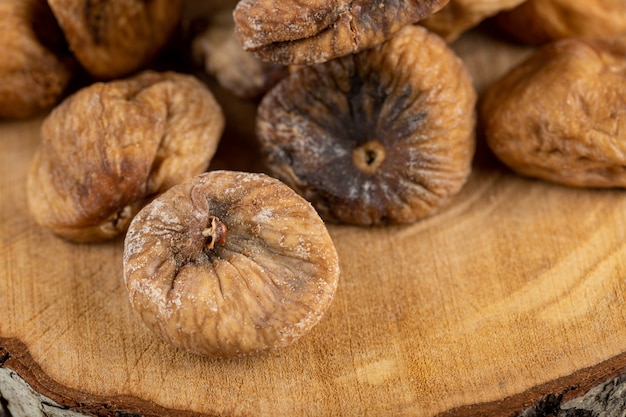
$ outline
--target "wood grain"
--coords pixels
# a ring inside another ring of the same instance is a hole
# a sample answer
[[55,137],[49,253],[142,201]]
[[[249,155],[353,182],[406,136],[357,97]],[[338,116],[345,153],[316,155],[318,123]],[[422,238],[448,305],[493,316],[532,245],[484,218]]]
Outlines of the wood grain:
[[[623,278],[626,268],[626,194],[619,190],[579,190],[519,177],[504,168],[480,145],[471,179],[454,201],[437,215],[409,226],[370,228],[328,225],[341,259],[342,276],[334,303],[320,324],[292,347],[266,355],[228,360],[207,359],[178,351],[151,335],[130,307],[122,281],[122,240],[96,245],[79,245],[63,241],[38,228],[28,215],[24,189],[27,168],[38,142],[39,120],[0,123],[0,355],[0,366],[19,374],[31,387],[67,409],[87,414],[115,415],[119,410],[143,415],[266,416],[429,416],[512,415],[548,392],[561,392],[570,397],[621,371],[626,367],[626,290]],[[465,35],[453,45],[469,66],[480,94],[497,77],[531,51],[494,39],[489,32],[478,30]],[[231,121],[213,168],[259,169],[252,136],[251,109],[221,94]]]

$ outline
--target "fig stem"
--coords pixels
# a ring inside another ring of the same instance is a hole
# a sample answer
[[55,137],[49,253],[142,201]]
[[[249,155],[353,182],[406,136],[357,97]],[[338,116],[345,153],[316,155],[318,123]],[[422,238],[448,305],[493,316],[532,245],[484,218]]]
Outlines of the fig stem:
[[216,216],[210,216],[208,220],[209,220],[209,225],[201,233],[206,239],[205,246],[206,250],[212,250],[216,244],[219,245],[223,245],[226,239],[227,229],[226,225],[219,220]]
[[356,167],[363,172],[369,174],[374,174],[384,161],[386,156],[385,147],[377,140],[370,140],[361,144],[353,150],[353,161]]

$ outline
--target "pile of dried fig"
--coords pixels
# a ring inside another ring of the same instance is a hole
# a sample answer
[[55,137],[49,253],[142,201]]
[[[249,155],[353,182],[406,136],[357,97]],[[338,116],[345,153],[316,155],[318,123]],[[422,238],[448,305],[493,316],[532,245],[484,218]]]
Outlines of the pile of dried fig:
[[[123,246],[124,279],[131,303],[149,329],[176,347],[212,357],[245,355],[287,346],[309,332],[321,319],[333,300],[340,273],[337,251],[324,221],[369,226],[416,222],[439,211],[456,197],[471,174],[477,138],[484,139],[495,156],[517,173],[571,186],[626,187],[626,11],[623,1],[497,0],[340,1],[336,0],[227,0],[202,4],[181,0],[117,0],[95,2],[84,0],[8,0],[0,3],[0,19],[5,35],[0,40],[0,118],[29,117],[46,111],[26,185],[30,212],[38,225],[67,240],[92,243],[117,237]],[[505,26],[520,41],[545,44],[490,87],[480,102],[468,71],[450,43],[481,22]],[[254,106],[254,137],[266,173],[212,168],[218,145],[228,140],[226,115],[219,99],[229,93]],[[178,51],[176,55],[161,55],[168,46]]]

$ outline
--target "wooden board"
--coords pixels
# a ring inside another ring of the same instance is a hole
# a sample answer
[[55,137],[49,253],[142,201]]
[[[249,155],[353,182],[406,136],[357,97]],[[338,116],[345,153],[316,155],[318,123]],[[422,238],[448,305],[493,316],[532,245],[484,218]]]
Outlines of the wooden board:
[[[96,245],[77,245],[60,240],[37,227],[28,215],[24,189],[27,168],[38,141],[39,120],[0,123],[0,366],[64,408],[86,414],[113,415],[118,411],[143,415],[270,416],[417,416],[510,415],[549,392],[574,395],[623,370],[626,363],[626,286],[622,278],[626,272],[626,193],[618,190],[578,190],[518,177],[499,164],[481,144],[470,180],[454,201],[437,215],[408,226],[370,228],[329,225],[341,259],[342,277],[334,302],[321,323],[292,347],[266,355],[228,360],[207,359],[178,351],[151,335],[130,307],[122,280],[122,240]],[[453,44],[473,74],[480,94],[488,84],[531,51],[496,40],[484,31],[474,31]],[[213,168],[257,169],[259,165],[252,138],[252,107],[220,95],[229,112],[229,126]]]

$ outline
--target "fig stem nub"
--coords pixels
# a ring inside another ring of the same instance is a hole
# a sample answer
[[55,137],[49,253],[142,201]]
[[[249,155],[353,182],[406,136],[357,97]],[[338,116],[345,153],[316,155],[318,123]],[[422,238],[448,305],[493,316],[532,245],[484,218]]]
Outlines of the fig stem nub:
[[377,140],[370,140],[360,144],[353,149],[353,161],[356,167],[363,172],[369,174],[374,174],[384,161],[386,156],[385,147]]
[[208,225],[202,232],[202,236],[206,238],[205,246],[206,250],[210,250],[214,248],[215,245],[223,245],[225,242],[227,232],[227,228],[225,224],[220,221],[216,216],[210,216],[208,220],[209,220]]

